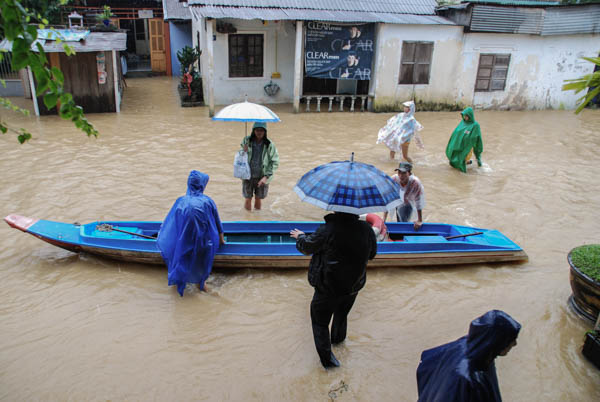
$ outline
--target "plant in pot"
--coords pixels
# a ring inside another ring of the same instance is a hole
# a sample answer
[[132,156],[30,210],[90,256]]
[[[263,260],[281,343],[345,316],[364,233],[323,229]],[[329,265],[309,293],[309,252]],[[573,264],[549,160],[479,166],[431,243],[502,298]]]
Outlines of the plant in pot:
[[96,15],[95,19],[99,22],[94,28],[101,30],[116,30],[116,27],[111,26],[111,22],[110,19],[114,16],[111,10],[110,6],[104,5],[101,13]]
[[197,67],[201,54],[201,50],[187,46],[186,46],[176,53],[181,66],[181,73],[182,79],[178,87],[183,106],[189,106],[189,102],[200,104],[202,103],[203,99],[202,79]]
[[585,343],[583,349],[583,354],[600,369],[600,244],[593,244],[580,246],[571,250],[568,255],[568,260],[570,267],[570,282],[573,294],[570,298],[570,303],[579,314],[592,321],[596,321],[594,329],[586,333]]

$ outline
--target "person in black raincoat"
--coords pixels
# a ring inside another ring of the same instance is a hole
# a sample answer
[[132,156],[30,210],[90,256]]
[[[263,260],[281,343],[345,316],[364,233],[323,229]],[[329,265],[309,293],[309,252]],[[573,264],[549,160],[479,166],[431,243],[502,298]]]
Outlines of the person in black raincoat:
[[205,290],[205,282],[211,272],[213,260],[219,245],[225,243],[221,221],[214,201],[203,193],[210,176],[195,170],[191,170],[188,180],[188,189],[186,195],[177,199],[162,224],[157,239],[157,245],[168,268],[168,286],[176,285],[178,292],[182,297],[187,283],[196,283],[201,290]]
[[494,360],[498,356],[505,356],[515,344],[521,325],[506,313],[499,310],[491,310],[471,322],[468,335],[451,342],[422,352],[421,361],[417,369],[418,402],[486,402],[501,401]]
[[[295,228],[289,234],[297,240],[296,248],[305,255],[312,255],[308,275],[308,281],[315,289],[310,308],[312,326],[315,345],[322,364],[325,368],[340,366],[331,349],[331,344],[342,343],[346,339],[347,323],[347,316],[353,305],[359,291],[366,284],[366,270],[367,262],[375,257],[377,250],[377,240],[371,227],[366,221],[360,221],[358,215],[338,212],[325,216],[325,224],[319,226],[314,233],[307,235]],[[333,316],[330,336],[329,324]]]

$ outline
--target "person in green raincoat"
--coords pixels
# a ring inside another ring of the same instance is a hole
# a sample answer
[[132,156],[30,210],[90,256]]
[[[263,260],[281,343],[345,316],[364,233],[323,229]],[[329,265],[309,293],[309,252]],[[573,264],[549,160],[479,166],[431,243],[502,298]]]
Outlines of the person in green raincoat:
[[477,160],[478,166],[482,167],[481,156],[483,149],[483,145],[480,126],[478,122],[474,120],[474,113],[472,107],[467,107],[461,112],[462,120],[455,129],[451,136],[446,149],[446,154],[449,160],[450,165],[459,170],[466,173],[466,165],[471,163],[470,156],[474,153]]

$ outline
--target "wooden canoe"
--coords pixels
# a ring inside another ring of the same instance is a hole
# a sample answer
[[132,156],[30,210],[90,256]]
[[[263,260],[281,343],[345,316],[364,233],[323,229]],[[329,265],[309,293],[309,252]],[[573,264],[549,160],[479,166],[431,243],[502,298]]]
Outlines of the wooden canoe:
[[[516,261],[527,261],[527,255],[519,246],[497,230],[485,229],[447,224],[425,223],[418,232],[414,231],[412,223],[401,223],[389,222],[387,226],[390,237],[393,241],[379,242],[376,258],[369,262],[369,267],[405,267]],[[164,264],[154,238],[162,222],[154,221],[106,221],[83,224],[71,224],[31,218],[18,215],[8,215],[4,220],[11,226],[49,243],[73,252],[84,252],[117,260],[150,264]],[[223,222],[226,244],[220,247],[214,259],[214,267],[221,268],[307,268],[311,256],[305,256],[296,250],[294,239],[289,236],[290,230],[296,228],[308,233],[313,232],[323,222],[279,221],[233,221]]]

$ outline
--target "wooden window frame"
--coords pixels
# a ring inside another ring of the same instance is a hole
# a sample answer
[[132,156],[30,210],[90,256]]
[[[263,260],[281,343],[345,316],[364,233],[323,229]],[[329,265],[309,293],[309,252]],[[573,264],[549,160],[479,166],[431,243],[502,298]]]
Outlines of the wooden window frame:
[[399,85],[428,85],[430,80],[431,68],[434,45],[434,41],[403,41],[398,82]]
[[508,70],[510,66],[511,54],[495,53],[483,53],[480,54],[478,67],[475,84],[475,92],[483,92],[504,91],[506,87],[506,83],[508,75]]
[[[235,34],[228,34],[228,77],[233,79],[238,78],[264,78],[264,74],[265,68],[264,64],[265,50],[265,33],[237,33]],[[232,49],[232,46],[237,46],[241,48],[245,62],[235,63],[235,49]],[[241,46],[236,43],[231,43],[239,38],[244,38],[244,42]],[[248,44],[260,37],[260,44]],[[249,63],[252,57],[256,58],[254,63]],[[260,55],[256,50],[260,48]]]

